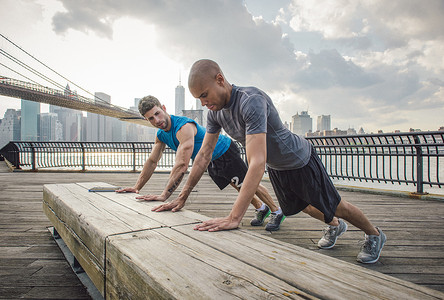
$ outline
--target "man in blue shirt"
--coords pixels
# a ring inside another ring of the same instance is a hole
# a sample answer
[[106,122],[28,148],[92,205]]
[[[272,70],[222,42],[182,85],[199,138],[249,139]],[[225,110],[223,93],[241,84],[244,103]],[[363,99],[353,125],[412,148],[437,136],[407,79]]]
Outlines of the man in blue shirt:
[[[166,112],[165,106],[160,104],[159,100],[152,96],[146,96],[139,103],[139,111],[154,127],[158,128],[155,144],[134,186],[118,190],[117,192],[133,192],[138,193],[151,177],[164,150],[167,145],[176,152],[176,160],[165,188],[161,195],[146,195],[135,198],[148,201],[166,201],[180,184],[188,168],[190,159],[194,159],[200,149],[205,136],[205,129],[193,120],[187,117],[170,115]],[[212,153],[211,162],[208,168],[209,175],[222,191],[229,184],[239,191],[248,169],[245,163],[240,156],[239,150],[234,142],[226,136],[220,135],[217,140],[215,147]],[[278,231],[284,218],[282,210],[275,205],[265,186],[259,185],[256,192],[257,197],[253,195],[251,202],[256,209],[256,217],[250,222],[252,226],[261,226],[265,220],[271,213],[271,219],[265,229],[269,231]],[[184,207],[185,202],[179,204],[173,201],[153,208],[154,211],[170,210],[177,211]],[[264,203],[257,198],[258,196]]]

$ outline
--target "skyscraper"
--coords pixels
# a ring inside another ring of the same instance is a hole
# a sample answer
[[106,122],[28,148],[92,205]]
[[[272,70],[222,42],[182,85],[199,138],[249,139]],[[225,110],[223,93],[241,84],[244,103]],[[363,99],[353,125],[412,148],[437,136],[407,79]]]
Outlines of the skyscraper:
[[59,141],[63,140],[62,127],[63,129],[62,124],[58,121],[58,117],[56,113],[41,113],[40,116],[40,141]]
[[179,76],[179,85],[176,87],[175,92],[175,115],[179,116],[182,115],[183,115],[183,111],[185,108],[185,89],[181,84],[181,80]]
[[311,132],[312,130],[312,119],[308,113],[308,111],[302,111],[301,114],[298,113],[292,117],[292,126],[293,124],[292,132],[296,134],[304,136],[307,132]]
[[38,131],[39,125],[40,103],[26,100],[22,99],[21,102],[21,141],[38,141],[39,139],[38,137],[39,133]]
[[20,141],[20,111],[16,111],[15,109],[7,109],[5,113],[3,118],[0,123],[0,149],[2,148],[11,141]]
[[[88,112],[87,115],[87,141],[112,141],[112,126],[111,117],[106,116]],[[111,96],[100,92],[95,92],[95,102],[102,102],[111,103]]]
[[317,117],[317,131],[321,131],[320,132],[327,130],[331,130],[331,116],[329,115],[322,115]]

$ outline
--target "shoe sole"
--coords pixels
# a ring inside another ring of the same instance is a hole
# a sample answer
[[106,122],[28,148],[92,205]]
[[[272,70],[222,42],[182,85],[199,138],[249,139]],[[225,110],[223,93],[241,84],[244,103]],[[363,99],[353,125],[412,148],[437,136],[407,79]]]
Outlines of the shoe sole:
[[262,226],[264,224],[264,220],[271,214],[271,210],[269,210],[267,214],[265,216],[260,224],[251,224],[251,221],[250,224],[252,226]]
[[279,226],[276,228],[269,229],[265,228],[266,231],[271,231],[269,232],[274,231],[278,231],[280,228],[280,226],[285,219],[286,218],[284,215],[280,223],[279,222]]
[[345,226],[345,230],[342,232],[337,236],[336,237],[334,243],[330,246],[326,247],[322,247],[318,245],[318,248],[321,249],[330,249],[334,247],[336,243],[338,237],[339,237],[344,234],[347,230],[348,229],[348,225],[344,222]]
[[386,241],[386,236],[383,241],[377,257],[377,258],[371,261],[363,261],[359,259],[356,260],[359,262],[365,264],[371,264],[375,263],[379,260],[381,252],[382,252],[383,246],[384,246]]

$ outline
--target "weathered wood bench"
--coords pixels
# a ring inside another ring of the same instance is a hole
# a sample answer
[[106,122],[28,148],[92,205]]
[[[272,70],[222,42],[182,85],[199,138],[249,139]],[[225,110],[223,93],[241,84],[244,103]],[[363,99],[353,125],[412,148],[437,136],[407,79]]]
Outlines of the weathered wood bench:
[[90,187],[108,184],[96,183],[50,184],[44,186],[43,209],[55,228],[97,288],[106,299],[262,299],[267,298],[320,299],[444,299],[443,293],[341,261],[312,251],[244,230],[236,230],[210,233],[193,230],[193,225],[209,218],[187,210],[174,213],[169,212],[155,213],[150,209],[159,203],[135,201],[134,194],[119,194],[111,192],[87,192]]

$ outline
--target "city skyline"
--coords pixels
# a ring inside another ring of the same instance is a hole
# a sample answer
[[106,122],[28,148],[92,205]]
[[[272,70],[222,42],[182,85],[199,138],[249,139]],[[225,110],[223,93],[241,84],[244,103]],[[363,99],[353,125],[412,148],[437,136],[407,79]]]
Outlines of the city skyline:
[[[434,131],[444,125],[442,113],[444,106],[444,63],[441,52],[444,47],[444,32],[440,26],[444,8],[442,1],[431,0],[425,3],[410,0],[386,2],[382,1],[328,1],[277,0],[215,1],[210,5],[205,1],[188,4],[179,2],[174,6],[164,6],[161,1],[147,1],[141,6],[115,4],[111,6],[105,1],[95,1],[87,7],[68,1],[21,1],[3,0],[0,13],[1,33],[59,72],[87,90],[104,92],[112,96],[113,104],[124,107],[130,107],[134,99],[151,94],[159,98],[171,114],[175,111],[174,90],[180,72],[185,90],[185,107],[192,107],[195,101],[188,91],[187,85],[188,69],[197,58],[212,58],[220,64],[229,82],[238,85],[254,85],[268,93],[272,98],[284,122],[289,122],[297,111],[309,111],[313,117],[329,113],[332,117],[332,128],[349,128],[349,123],[368,132],[407,131],[411,128]],[[0,96],[0,117],[9,108],[18,108],[21,100]],[[16,55],[11,46],[2,39],[0,49]],[[0,75],[22,79],[8,70],[0,66]],[[12,63],[0,55],[0,62],[8,66]],[[202,13],[197,16],[191,13],[197,9],[192,5],[197,5]],[[70,84],[71,88],[81,94],[81,90]],[[229,22],[234,17],[238,22]]]

